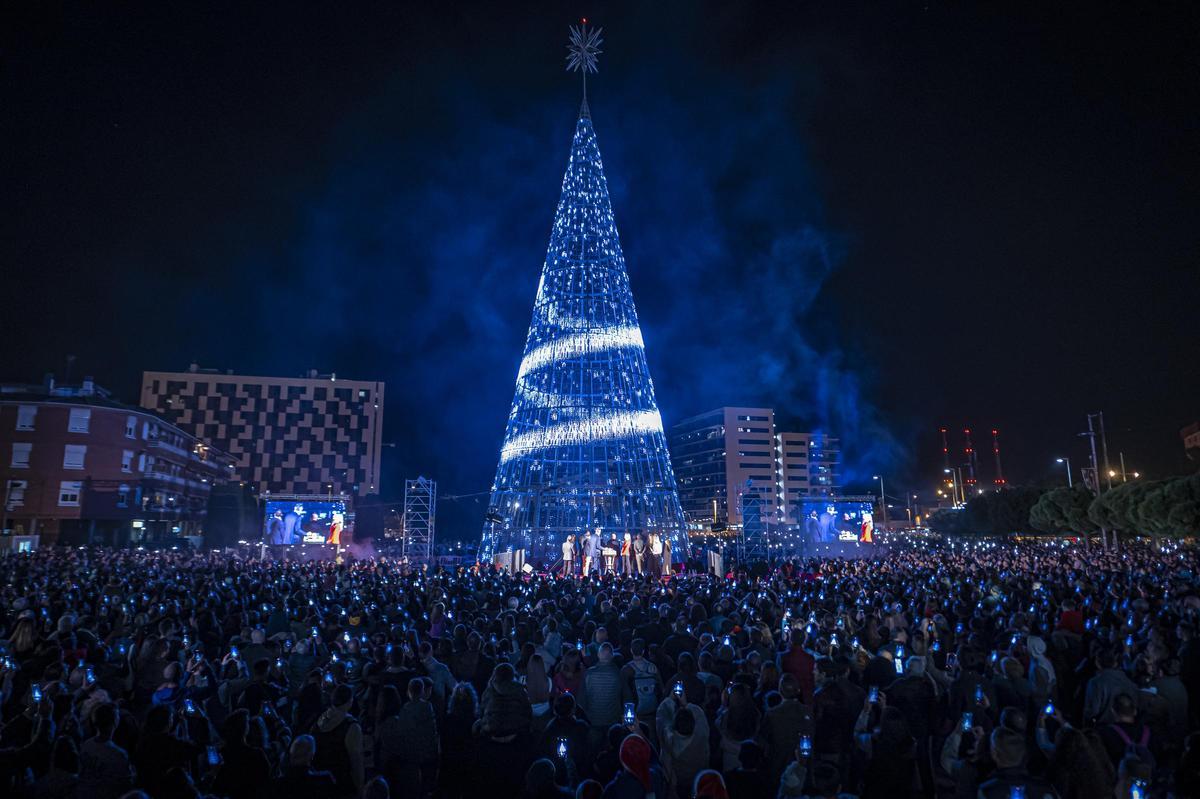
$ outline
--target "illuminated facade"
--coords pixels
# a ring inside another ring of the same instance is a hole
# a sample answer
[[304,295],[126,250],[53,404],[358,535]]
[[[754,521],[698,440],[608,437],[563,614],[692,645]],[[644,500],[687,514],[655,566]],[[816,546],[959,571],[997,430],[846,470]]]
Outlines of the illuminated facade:
[[672,427],[670,445],[681,501],[688,522],[698,529],[711,525],[737,527],[743,523],[742,510],[747,496],[757,497],[762,518],[771,524],[792,525],[802,523],[802,509],[814,500],[840,495],[840,440],[820,433],[779,431],[771,408],[723,407],[684,420]]
[[186,431],[236,458],[239,477],[262,494],[363,496],[378,491],[384,394],[383,382],[345,380],[332,375],[285,378],[235,375],[193,366],[186,372],[147,372],[143,373],[141,405],[158,413]]
[[670,538],[678,552],[686,546],[686,530],[604,174],[595,133],[585,104],[577,124],[529,329],[483,531],[480,559],[489,560],[494,553],[524,549],[528,560],[557,560],[564,537],[600,527],[604,536],[655,533]]

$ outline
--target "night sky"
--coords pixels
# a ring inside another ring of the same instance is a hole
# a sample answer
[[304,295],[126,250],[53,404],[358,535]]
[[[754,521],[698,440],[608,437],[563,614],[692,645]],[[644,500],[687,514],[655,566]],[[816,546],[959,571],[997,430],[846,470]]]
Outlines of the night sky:
[[[567,26],[583,15],[605,28],[599,75],[589,82],[589,98],[665,424],[723,404],[769,404],[792,426],[842,434],[850,483],[866,488],[880,471],[896,486],[929,487],[941,469],[937,427],[999,429],[1010,483],[1062,480],[1054,455],[1083,464],[1085,413],[1105,411],[1112,455],[1153,476],[1189,471],[1177,430],[1199,417],[1200,79],[1196,18],[1186,4],[830,3],[632,3],[128,4],[106,13],[89,4],[19,4],[0,27],[0,252],[5,292],[0,381],[38,381],[76,355],[74,368],[134,402],[142,369],[185,369],[190,362],[249,374],[298,375],[309,369],[387,382],[385,496],[398,497],[402,478],[422,473],[439,479],[443,495],[486,491],[492,479],[578,106],[579,77],[563,72]],[[442,502],[445,534],[476,533],[481,502]]]

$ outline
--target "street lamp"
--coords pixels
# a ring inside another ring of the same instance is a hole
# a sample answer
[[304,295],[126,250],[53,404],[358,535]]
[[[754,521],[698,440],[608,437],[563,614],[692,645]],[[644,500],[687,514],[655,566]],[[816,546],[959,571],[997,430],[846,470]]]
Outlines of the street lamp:
[[874,475],[872,479],[879,481],[880,487],[880,497],[881,513],[883,521],[882,526],[887,528],[888,522],[888,517],[883,477],[880,475]]
[[[961,483],[959,470],[956,466],[955,468],[945,468],[943,472],[951,476],[953,491],[952,499],[954,507],[958,507],[961,488]],[[965,504],[965,493],[962,497],[962,504]]]
[[1073,487],[1073,481],[1069,457],[1061,457],[1056,459],[1056,463],[1065,464],[1068,480],[1068,486],[1069,488]]

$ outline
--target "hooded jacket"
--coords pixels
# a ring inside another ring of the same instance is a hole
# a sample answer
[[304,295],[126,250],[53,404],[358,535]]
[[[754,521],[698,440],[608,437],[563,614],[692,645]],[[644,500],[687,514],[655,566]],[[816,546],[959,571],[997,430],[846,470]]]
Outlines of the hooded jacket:
[[524,686],[514,681],[500,682],[493,679],[489,683],[482,696],[480,705],[482,728],[486,734],[495,737],[501,737],[530,731],[532,719],[532,708]]

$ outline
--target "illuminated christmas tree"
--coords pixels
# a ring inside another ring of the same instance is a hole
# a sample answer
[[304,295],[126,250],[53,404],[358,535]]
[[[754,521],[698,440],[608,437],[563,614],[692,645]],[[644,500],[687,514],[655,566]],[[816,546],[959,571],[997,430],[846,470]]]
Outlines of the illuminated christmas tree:
[[494,553],[524,549],[527,561],[556,561],[565,536],[601,528],[603,537],[656,533],[670,539],[680,561],[686,548],[686,530],[598,148],[586,100],[586,73],[595,72],[600,32],[585,25],[572,29],[568,69],[577,69],[584,74],[584,96],[541,277],[483,532],[480,560],[490,560]]

